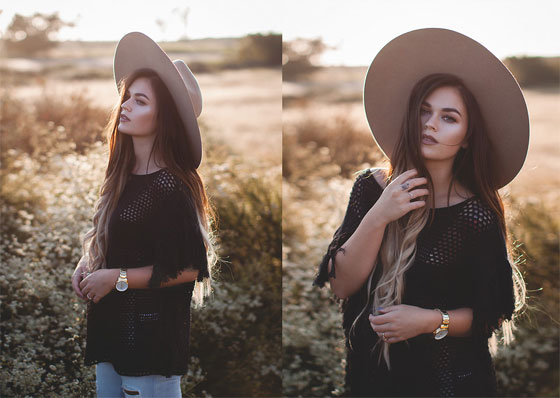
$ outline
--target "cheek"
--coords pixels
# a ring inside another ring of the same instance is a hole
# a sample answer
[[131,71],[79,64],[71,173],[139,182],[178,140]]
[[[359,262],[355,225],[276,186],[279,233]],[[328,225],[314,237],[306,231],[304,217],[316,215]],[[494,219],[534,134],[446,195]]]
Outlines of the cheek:
[[140,112],[140,116],[138,119],[141,124],[146,127],[146,128],[151,129],[155,126],[156,120],[156,113],[152,108],[150,109],[144,109]]
[[448,138],[447,141],[451,143],[457,143],[463,140],[463,139],[466,135],[466,131],[467,129],[466,125],[462,124],[455,123],[448,126],[446,130],[446,134]]

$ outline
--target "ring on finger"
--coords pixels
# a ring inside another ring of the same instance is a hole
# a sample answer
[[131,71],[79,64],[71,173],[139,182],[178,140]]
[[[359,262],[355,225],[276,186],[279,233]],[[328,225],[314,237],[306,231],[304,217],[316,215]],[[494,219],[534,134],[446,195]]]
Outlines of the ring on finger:
[[400,186],[402,190],[407,190],[409,188],[410,184],[407,182],[404,183],[400,185]]
[[413,194],[410,192],[408,192],[408,194],[410,198],[411,201],[413,198]]
[[386,337],[384,332],[383,331],[382,336],[383,340],[386,341],[387,341],[387,337]]

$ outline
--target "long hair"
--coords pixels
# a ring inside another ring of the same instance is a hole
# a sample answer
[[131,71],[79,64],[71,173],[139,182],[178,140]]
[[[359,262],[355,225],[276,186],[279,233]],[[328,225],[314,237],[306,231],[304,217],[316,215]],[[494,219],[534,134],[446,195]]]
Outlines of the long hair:
[[[496,179],[492,169],[488,163],[492,149],[491,144],[486,134],[484,121],[475,97],[458,77],[450,74],[437,73],[429,75],[418,81],[412,90],[397,143],[393,152],[387,177],[387,184],[407,170],[414,168],[418,171],[418,175],[427,178],[429,195],[425,206],[410,212],[387,225],[376,262],[376,266],[381,266],[381,274],[371,300],[372,281],[375,268],[370,274],[367,284],[367,292],[368,302],[350,327],[352,332],[359,318],[372,309],[401,304],[404,293],[404,274],[414,263],[416,252],[416,242],[419,234],[427,223],[432,221],[429,210],[434,207],[434,189],[432,180],[421,155],[421,107],[426,98],[436,89],[442,87],[453,87],[458,90],[467,110],[468,118],[468,125],[465,139],[469,146],[460,148],[452,164],[452,177],[447,193],[447,202],[449,207],[451,191],[454,181],[458,181],[481,199],[497,216],[501,231],[507,243],[507,234],[503,203],[494,183]],[[513,275],[517,311],[525,305],[526,286],[514,261],[510,261],[514,270]],[[379,362],[383,356],[390,370],[389,343],[379,339],[373,349],[381,345],[379,352]],[[513,339],[512,331],[515,327],[512,320],[503,322],[504,342],[508,345]],[[497,341],[493,334],[490,343],[491,353],[496,353]]]
[[[106,268],[106,254],[108,243],[108,227],[110,216],[115,209],[125,186],[129,174],[132,170],[135,163],[135,157],[132,139],[129,135],[117,132],[123,102],[128,99],[127,90],[137,78],[144,77],[149,80],[156,96],[158,105],[156,120],[156,134],[149,158],[155,153],[159,153],[171,173],[178,177],[186,186],[196,209],[199,227],[207,250],[209,273],[212,277],[212,269],[218,259],[214,248],[212,227],[214,220],[214,212],[209,203],[202,179],[196,169],[192,167],[186,132],[173,99],[167,87],[156,73],[149,69],[140,69],[129,75],[119,83],[120,100],[115,104],[105,130],[108,144],[108,163],[93,217],[93,226],[85,235],[82,242],[83,254],[88,257],[90,272],[102,268]],[[204,297],[211,292],[211,277],[196,283],[193,294],[195,304],[202,305]]]

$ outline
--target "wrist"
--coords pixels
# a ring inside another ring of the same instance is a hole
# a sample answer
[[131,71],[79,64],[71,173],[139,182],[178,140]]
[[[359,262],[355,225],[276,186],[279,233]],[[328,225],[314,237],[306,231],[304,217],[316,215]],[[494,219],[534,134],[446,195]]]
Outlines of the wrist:
[[378,210],[374,205],[366,214],[364,218],[368,219],[367,223],[374,229],[383,229],[388,225],[389,221],[385,219],[385,218]]
[[118,280],[120,274],[120,270],[118,268],[116,269],[111,269],[111,276],[110,280],[112,281],[112,288],[114,289],[116,288],[116,284]]
[[442,324],[443,320],[443,318],[440,312],[436,309],[427,309],[426,318],[426,324],[425,333],[433,334],[434,331]]

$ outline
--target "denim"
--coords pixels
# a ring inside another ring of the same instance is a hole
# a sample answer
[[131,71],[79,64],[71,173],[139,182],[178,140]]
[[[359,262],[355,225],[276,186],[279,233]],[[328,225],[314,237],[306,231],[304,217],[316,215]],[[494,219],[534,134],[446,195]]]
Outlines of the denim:
[[169,378],[161,375],[133,376],[122,376],[117,373],[111,363],[107,362],[103,362],[96,365],[96,376],[97,398],[122,398],[133,397],[137,398],[152,397],[161,397],[178,398],[182,397],[180,384],[181,376],[175,374]]

